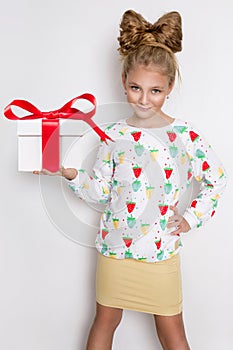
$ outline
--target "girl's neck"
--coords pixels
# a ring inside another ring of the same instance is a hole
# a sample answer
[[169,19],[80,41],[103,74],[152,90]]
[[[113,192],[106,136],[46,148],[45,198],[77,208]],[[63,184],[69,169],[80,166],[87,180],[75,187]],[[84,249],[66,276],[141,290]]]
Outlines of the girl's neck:
[[135,114],[130,117],[126,119],[127,124],[131,126],[145,128],[159,128],[172,124],[175,118],[173,118],[169,116],[162,112],[158,115],[154,115],[153,117],[149,118],[145,118],[145,119],[137,117]]

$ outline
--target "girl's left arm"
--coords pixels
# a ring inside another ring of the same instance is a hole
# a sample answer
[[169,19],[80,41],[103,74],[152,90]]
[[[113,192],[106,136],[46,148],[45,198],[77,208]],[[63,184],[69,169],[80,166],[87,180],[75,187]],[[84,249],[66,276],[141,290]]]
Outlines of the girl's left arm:
[[226,186],[227,180],[226,171],[223,165],[210,145],[199,131],[194,130],[191,126],[186,135],[186,148],[191,162],[193,175],[200,184],[201,186],[200,191],[196,198],[192,200],[191,204],[186,210],[183,216],[188,223],[191,229],[200,227],[208,221],[215,213],[218,203],[218,201],[222,194]]

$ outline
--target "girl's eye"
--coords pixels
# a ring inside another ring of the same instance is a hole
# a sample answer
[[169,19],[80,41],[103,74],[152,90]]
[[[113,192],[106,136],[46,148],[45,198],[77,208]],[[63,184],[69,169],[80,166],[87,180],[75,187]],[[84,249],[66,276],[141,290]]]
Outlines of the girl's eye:
[[157,89],[153,89],[152,92],[153,94],[157,94],[161,92],[161,91]]
[[139,91],[141,89],[137,86],[131,86],[131,89],[134,91]]

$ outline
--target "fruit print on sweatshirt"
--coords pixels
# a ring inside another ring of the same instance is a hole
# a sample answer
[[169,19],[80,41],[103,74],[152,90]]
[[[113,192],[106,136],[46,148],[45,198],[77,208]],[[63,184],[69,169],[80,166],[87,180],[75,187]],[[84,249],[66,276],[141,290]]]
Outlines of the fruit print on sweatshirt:
[[209,219],[215,215],[219,199],[226,185],[226,171],[212,149],[199,131],[194,128],[190,123],[177,119],[171,124],[165,127],[154,129],[137,128],[129,125],[123,119],[108,126],[105,131],[114,141],[107,144],[101,142],[91,177],[84,169],[79,170],[77,177],[71,181],[67,181],[71,189],[82,199],[91,203],[99,203],[105,206],[100,219],[100,230],[96,238],[96,247],[99,252],[111,258],[122,259],[126,258],[135,259],[139,261],[154,262],[168,259],[179,251],[182,245],[181,238],[177,236],[171,236],[167,227],[168,217],[174,213],[168,207],[182,201],[183,196],[193,181],[197,181],[200,187],[200,191],[197,197],[186,203],[186,209],[183,215],[188,222],[191,228],[198,228],[203,226]]

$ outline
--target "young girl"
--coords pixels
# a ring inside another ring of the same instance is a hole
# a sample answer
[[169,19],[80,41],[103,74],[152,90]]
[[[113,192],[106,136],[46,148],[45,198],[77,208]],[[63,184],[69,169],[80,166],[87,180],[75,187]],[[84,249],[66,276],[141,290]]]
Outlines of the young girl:
[[[122,81],[128,101],[132,107],[132,115],[108,126],[105,131],[114,141],[100,144],[96,161],[91,178],[84,169],[62,168],[59,174],[66,178],[71,189],[81,198],[87,201],[105,203],[106,207],[100,219],[100,230],[97,235],[96,244],[98,255],[96,278],[96,316],[87,341],[87,350],[111,350],[114,332],[121,320],[123,308],[153,314],[158,335],[163,349],[184,350],[189,349],[182,318],[182,299],[179,252],[182,245],[180,234],[201,226],[214,215],[218,200],[226,184],[226,178],[223,166],[204,137],[188,122],[169,116],[162,111],[163,104],[173,89],[176,76],[179,72],[177,63],[174,53],[181,51],[182,32],[180,15],[176,12],[167,13],[154,24],[148,22],[140,15],[130,9],[124,13],[120,27],[119,50],[123,60]],[[200,185],[200,192],[191,202],[181,215],[178,211],[178,204],[194,178]],[[45,170],[38,173],[55,175]]]

